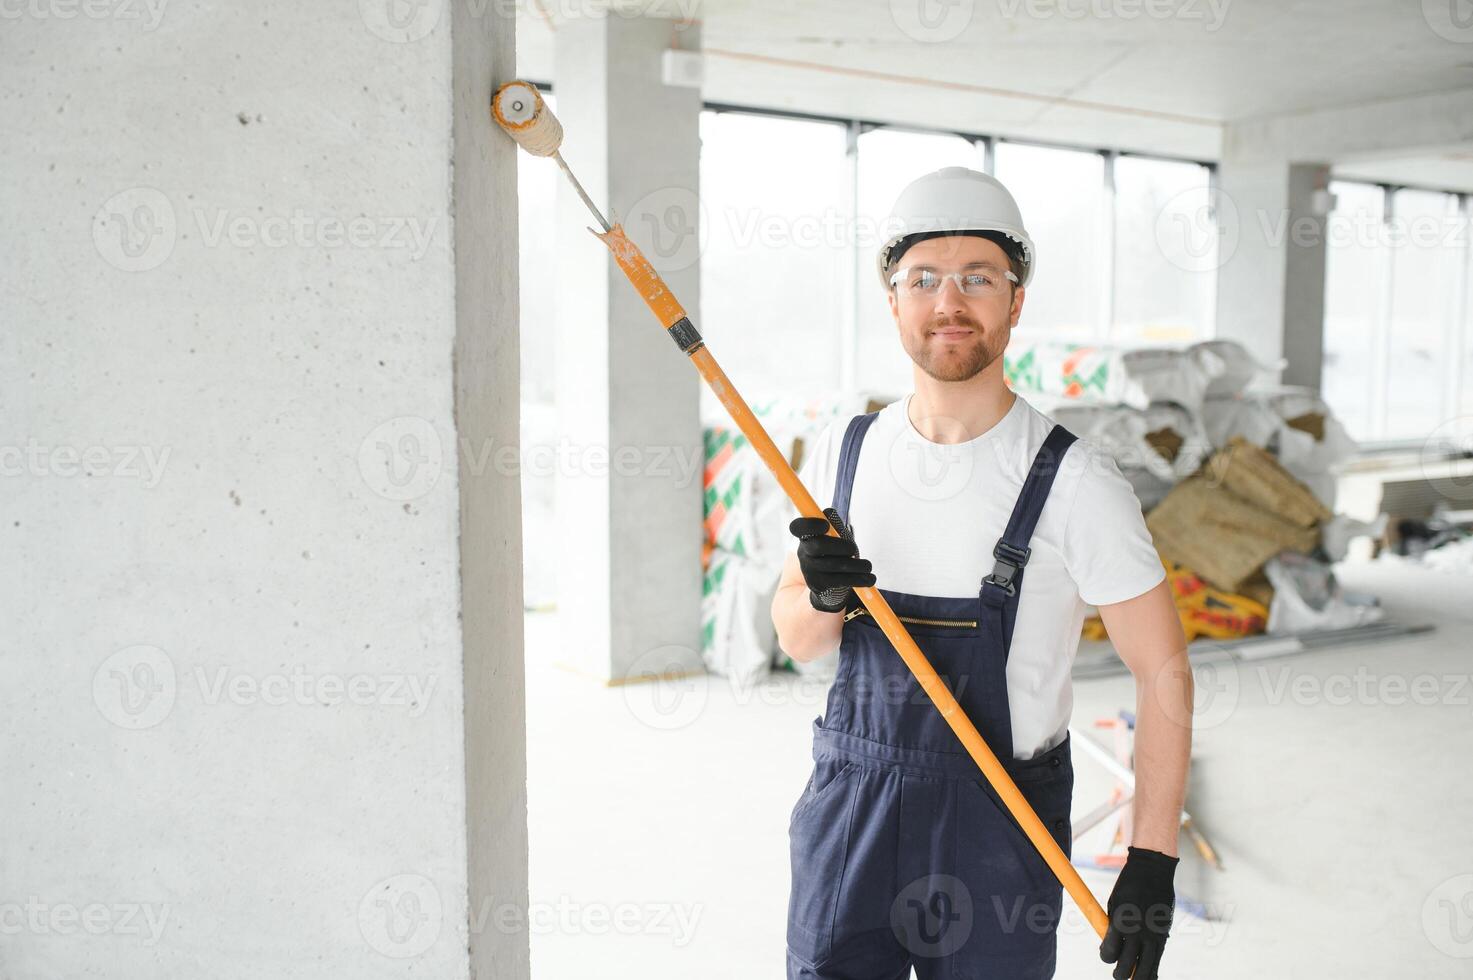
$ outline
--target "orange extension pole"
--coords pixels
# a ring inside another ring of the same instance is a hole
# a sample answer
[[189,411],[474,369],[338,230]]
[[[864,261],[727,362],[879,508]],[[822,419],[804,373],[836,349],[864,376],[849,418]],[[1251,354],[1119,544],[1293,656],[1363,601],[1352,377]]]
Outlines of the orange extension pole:
[[[1007,807],[1044,860],[1102,939],[1108,926],[1108,916],[961,707],[876,587],[859,587],[855,592]],[[802,515],[824,519],[823,512],[721,368],[690,321],[683,307],[636,245],[625,234],[621,225],[615,222],[606,233],[592,232],[607,246],[615,261],[658,319],[693,364]],[[827,533],[838,536],[832,526]]]
[[[606,245],[623,272],[682,351],[691,361],[802,515],[823,519],[821,510],[707,348],[676,297],[620,225],[605,219],[558,152],[564,135],[560,125],[532,83],[514,79],[499,86],[492,99],[492,117],[515,142],[534,155],[554,158],[605,232],[592,232]],[[857,595],[1045,861],[1102,939],[1109,924],[1107,915],[941,679],[876,587],[856,588]],[[832,526],[827,533],[838,536]]]

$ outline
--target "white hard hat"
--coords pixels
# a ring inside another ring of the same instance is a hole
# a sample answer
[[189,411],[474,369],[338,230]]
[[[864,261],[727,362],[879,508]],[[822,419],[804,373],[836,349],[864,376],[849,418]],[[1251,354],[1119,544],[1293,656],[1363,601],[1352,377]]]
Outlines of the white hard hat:
[[1028,286],[1036,262],[1033,242],[1024,228],[1020,211],[1013,197],[1002,183],[990,175],[962,167],[948,167],[918,178],[904,188],[897,199],[884,229],[886,238],[877,255],[877,268],[883,284],[889,286],[886,272],[892,249],[908,236],[925,233],[987,231],[1003,234],[1021,246],[1023,268],[1020,285]]

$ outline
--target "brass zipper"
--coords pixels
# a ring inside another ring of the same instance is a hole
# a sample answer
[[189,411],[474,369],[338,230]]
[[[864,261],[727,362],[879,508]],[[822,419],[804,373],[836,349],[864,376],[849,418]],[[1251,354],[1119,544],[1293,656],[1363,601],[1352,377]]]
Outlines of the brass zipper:
[[[899,621],[920,625],[976,628],[978,623],[974,620],[963,621],[959,620],[946,620],[898,616]],[[861,615],[869,615],[868,611],[864,606],[859,606],[845,615],[844,622],[848,622]]]

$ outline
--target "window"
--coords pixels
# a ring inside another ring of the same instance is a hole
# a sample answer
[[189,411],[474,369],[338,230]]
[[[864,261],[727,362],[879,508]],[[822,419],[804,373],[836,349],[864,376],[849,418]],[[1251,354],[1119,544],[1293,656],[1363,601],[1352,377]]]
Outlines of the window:
[[[748,399],[765,392],[787,392],[839,387],[839,361],[834,349],[847,313],[847,270],[852,224],[846,185],[846,131],[844,125],[734,112],[703,112],[701,116],[700,192],[706,244],[701,257],[701,310],[698,325],[721,364]],[[702,397],[714,405],[714,398],[702,385]]]
[[1398,190],[1392,194],[1388,244],[1392,266],[1391,299],[1388,310],[1388,364],[1386,411],[1381,438],[1402,439],[1424,436],[1444,420],[1449,354],[1449,323],[1453,313],[1449,301],[1454,296],[1455,258],[1461,258],[1452,235],[1456,201],[1454,195],[1414,190]]
[[1107,324],[1107,282],[1109,202],[1104,192],[1104,158],[1096,153],[1003,142],[996,146],[996,175],[1015,197],[1038,254],[1037,267],[1027,292],[1015,339],[1024,343],[1040,340],[1088,341],[1104,338]]
[[[701,301],[696,323],[725,368],[749,398],[771,393],[853,388],[883,393],[901,393],[912,384],[912,365],[900,344],[874,264],[885,220],[902,187],[921,175],[952,165],[987,170],[986,138],[720,108],[702,111],[700,126]],[[1015,196],[1037,248],[1038,262],[1017,335],[1020,343],[1054,341],[1132,345],[1188,342],[1212,335],[1216,275],[1214,256],[1173,232],[1206,221],[1209,167],[1130,155],[1109,161],[1101,152],[996,140],[991,168]],[[546,219],[520,222],[523,397],[530,403],[552,403],[555,290],[541,288],[558,267],[557,223]],[[518,153],[519,189],[523,214],[553,215],[562,177],[557,169]],[[1429,356],[1421,340],[1404,370]],[[713,395],[702,385],[703,410],[715,410]],[[777,356],[812,351],[818,357]]]
[[1190,343],[1211,336],[1216,292],[1216,219],[1211,210],[1209,169],[1198,164],[1125,156],[1114,161],[1114,284],[1112,342],[1129,346]]
[[1364,441],[1389,442],[1421,439],[1449,418],[1473,407],[1465,390],[1473,368],[1468,350],[1469,316],[1466,300],[1470,270],[1467,215],[1456,195],[1423,190],[1389,189],[1364,183],[1337,181],[1330,183],[1337,202],[1330,218],[1327,241],[1323,391],[1326,399],[1353,436]]
[[1327,222],[1322,389],[1323,396],[1352,435],[1368,439],[1374,430],[1372,419],[1380,416],[1374,366],[1384,360],[1384,353],[1378,353],[1379,328],[1386,289],[1382,267],[1384,256],[1379,242],[1384,219],[1382,189],[1373,185],[1330,182],[1330,189],[1337,202]]

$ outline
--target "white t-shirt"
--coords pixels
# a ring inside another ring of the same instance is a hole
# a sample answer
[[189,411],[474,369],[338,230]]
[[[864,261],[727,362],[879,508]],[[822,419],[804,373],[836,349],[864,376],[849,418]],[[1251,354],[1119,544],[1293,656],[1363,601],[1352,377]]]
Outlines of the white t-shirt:
[[[909,422],[909,395],[881,409],[865,437],[853,484],[849,515],[861,556],[871,561],[879,588],[927,596],[976,597],[994,562],[992,551],[1007,522],[1026,475],[1054,422],[1019,396],[1004,417],[989,430],[969,442],[947,445],[930,442]],[[1066,453],[1030,541],[1031,555],[1024,574],[1006,672],[1015,758],[1027,759],[1063,741],[1072,711],[1071,670],[1088,606],[1124,601],[1150,590],[1166,577],[1133,489],[1111,458],[1082,437]],[[821,506],[831,506],[841,444],[850,419],[841,417],[826,427],[807,453],[798,475]]]

